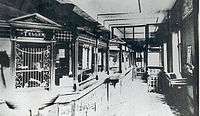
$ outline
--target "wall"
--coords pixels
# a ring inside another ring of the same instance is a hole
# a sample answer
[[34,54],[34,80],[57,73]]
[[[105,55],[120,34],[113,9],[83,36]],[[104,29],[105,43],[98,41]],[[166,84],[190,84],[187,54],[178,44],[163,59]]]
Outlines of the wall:
[[194,53],[194,33],[193,26],[194,26],[193,22],[193,18],[194,17],[190,16],[188,17],[183,20],[182,33],[182,57],[181,59],[182,63],[181,61],[182,69],[182,77],[184,78],[188,78],[189,82],[188,80],[189,85],[187,87],[186,93],[187,95],[189,106],[190,111],[193,113],[194,107],[193,101],[194,103],[193,88],[192,83],[191,83],[194,77],[186,70],[186,66],[188,55],[187,57],[188,46],[191,46],[192,48],[192,52],[191,57],[192,55],[191,59],[193,64],[193,60],[195,56],[196,58],[196,55]]
[[[198,74],[193,73],[195,67],[193,66],[198,66],[198,64],[196,64],[196,59],[198,55],[199,54],[194,54],[197,52],[196,47],[195,39],[197,39],[195,36],[195,25],[198,25],[194,23],[196,17],[195,16],[196,10],[197,10],[194,3],[195,0],[178,0],[179,2],[177,9],[179,9],[180,13],[177,13],[177,15],[180,15],[181,21],[180,27],[181,33],[181,73],[183,78],[187,78],[187,82],[188,84],[185,90],[185,95],[187,99],[188,107],[191,113],[195,115],[194,113],[195,108],[197,105],[196,99],[197,95],[195,95],[196,88],[195,90],[195,88],[197,83],[195,82],[197,77],[193,76]],[[191,70],[188,70],[188,66],[189,66]],[[191,50],[188,49],[190,45],[191,49]],[[190,50],[191,52],[191,53],[189,52]]]
[[[192,60],[194,56],[195,57],[194,53],[193,55],[194,51],[194,35],[193,24],[194,26],[192,18],[194,17],[191,16],[189,17],[185,19],[184,19],[182,28],[181,32],[183,33],[181,33],[182,37],[182,72],[187,72],[185,68],[185,65],[187,61],[187,50],[188,46],[191,46],[192,48]],[[192,61],[193,63],[193,60]]]
[[[8,56],[10,61],[11,55],[11,43],[10,38],[0,38],[0,51],[6,51],[6,52]],[[4,73],[3,71],[6,82],[6,88],[13,87],[13,85],[14,81],[11,75],[11,68],[10,66],[8,67],[3,67],[4,71]],[[2,75],[0,75],[0,91],[4,89],[5,87],[3,86]]]
[[[192,72],[192,70],[188,70],[188,66],[195,66],[195,60],[197,57],[199,55],[194,53],[197,51],[195,47],[195,38],[194,28],[196,24],[194,23],[194,19],[197,17],[194,17],[194,13],[195,9],[193,9],[193,0],[177,0],[176,3],[172,9],[171,8],[172,11],[170,15],[171,16],[170,19],[172,19],[170,23],[171,24],[170,29],[172,28],[171,32],[178,32],[180,29],[181,33],[181,59],[181,72],[182,78],[187,78],[187,86],[182,87],[185,88],[181,90],[183,94],[181,94],[181,97],[183,97],[182,104],[186,104],[188,112],[193,113],[190,115],[193,115],[195,110],[195,105],[196,107],[197,103],[195,100],[195,93],[194,95],[195,86],[194,82],[197,83],[193,80],[196,78]],[[167,54],[168,68],[168,72],[174,71],[174,69],[171,69],[173,64],[175,64],[171,56],[176,54],[172,54],[173,50],[172,45],[174,43],[170,43],[173,36],[171,35],[174,33],[171,33],[168,39],[170,40],[167,43]],[[191,53],[189,56],[188,47],[189,46],[191,46]],[[178,95],[179,94],[175,92],[172,97],[176,96],[177,97]],[[188,65],[188,61],[190,65]],[[182,100],[177,101],[178,102]]]

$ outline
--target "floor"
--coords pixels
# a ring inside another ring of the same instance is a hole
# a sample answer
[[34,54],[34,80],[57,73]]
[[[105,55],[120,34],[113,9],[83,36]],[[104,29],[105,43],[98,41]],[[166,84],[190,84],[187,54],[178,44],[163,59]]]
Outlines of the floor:
[[132,74],[130,73],[115,86],[116,87],[112,86],[110,88],[110,100],[109,105],[108,116],[176,116],[173,110],[170,109],[169,105],[165,102],[165,98],[163,95],[151,92],[148,92],[147,87],[147,83],[145,83],[139,78],[132,79]]
[[[120,79],[119,83],[116,84],[116,86],[112,85],[109,86],[109,102],[107,102],[107,100],[106,85],[104,84],[96,89],[92,92],[84,97],[85,98],[80,100],[75,104],[77,105],[84,106],[89,104],[87,103],[93,104],[93,101],[97,106],[97,108],[94,112],[94,109],[87,109],[80,112],[78,110],[75,116],[182,116],[176,111],[171,109],[169,105],[166,102],[164,95],[156,93],[150,92],[148,92],[148,88],[147,83],[146,83],[140,78],[142,77],[132,78],[132,74],[130,71],[128,74]],[[0,111],[0,115],[5,116],[1,114],[2,113],[8,115],[10,112],[10,116],[14,116],[11,114],[19,114],[20,112],[16,110],[11,110],[7,108],[7,106],[0,105]],[[29,112],[27,108],[26,112],[22,111],[21,113],[25,116],[29,116]],[[37,97],[35,96],[35,98],[39,98]],[[7,113],[5,112],[3,111],[7,111]],[[3,112],[1,112],[2,109]]]

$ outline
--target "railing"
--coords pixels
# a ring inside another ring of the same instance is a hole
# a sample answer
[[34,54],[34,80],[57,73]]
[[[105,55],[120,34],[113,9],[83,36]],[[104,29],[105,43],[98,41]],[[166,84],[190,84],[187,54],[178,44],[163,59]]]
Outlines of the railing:
[[[79,93],[75,94],[59,95],[59,96],[53,104],[53,105],[41,108],[40,108],[38,116],[47,116],[51,115],[60,116],[84,116],[100,114],[101,116],[105,115],[107,103],[107,100],[106,95],[107,95],[104,82],[102,82],[98,84]],[[49,110],[50,109],[52,110]]]
[[[60,95],[51,103],[52,105],[39,108],[39,112],[38,116],[48,116],[52,115],[57,116],[97,116],[95,115],[101,116],[105,116],[108,110],[109,104],[109,87],[111,84],[112,83],[113,84],[120,80],[117,80],[108,78],[104,80],[99,80],[99,82],[89,88],[85,89],[84,91],[80,91],[77,93],[70,94]],[[131,70],[129,70],[123,75],[127,75]]]

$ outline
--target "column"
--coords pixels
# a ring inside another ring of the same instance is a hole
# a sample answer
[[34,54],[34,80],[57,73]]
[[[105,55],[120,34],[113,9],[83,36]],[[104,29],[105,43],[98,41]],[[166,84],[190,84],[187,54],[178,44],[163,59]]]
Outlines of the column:
[[79,87],[78,82],[78,37],[73,44],[73,60],[72,58],[73,62],[73,72],[74,84],[74,88],[73,86],[74,91],[77,91],[78,89],[78,85]]
[[130,66],[134,65],[133,64],[133,53],[134,52],[130,51],[130,59],[129,63],[130,61]]
[[167,59],[168,63],[167,61],[168,68],[168,72],[173,72],[173,63],[172,50],[172,38],[170,32],[169,33],[167,43]]
[[127,55],[127,52],[126,45],[124,46],[125,48],[124,53],[123,58],[124,56],[124,66],[126,70],[128,67],[126,59]]
[[103,54],[104,60],[103,64],[104,62],[104,66],[103,70],[106,71],[106,48]]
[[164,46],[162,42],[161,49],[161,64],[163,67],[163,71],[164,69]]
[[106,71],[108,75],[109,73],[109,47],[107,47],[106,52]]
[[136,63],[135,60],[136,62],[135,53],[136,53],[135,50],[132,54],[132,64],[134,67]]
[[108,75],[109,73],[109,42],[107,42],[106,53],[106,71]]
[[148,59],[148,49],[149,35],[149,25],[146,25],[145,28],[145,42],[144,55],[144,65],[145,69],[144,69],[147,73]]
[[87,54],[85,46],[83,44],[82,53],[82,69],[86,69],[87,65],[86,67],[87,61]]
[[95,52],[95,70],[96,78],[98,81],[98,45],[99,41],[100,40],[96,39],[96,43]]
[[92,56],[91,58],[92,54],[92,46],[89,46],[89,69],[93,68],[91,67],[92,61]]
[[[171,22],[172,21],[168,20],[167,25],[168,36],[167,45],[167,59],[168,63],[167,61],[168,68],[168,72],[172,72],[173,70],[173,65],[172,50],[172,36],[170,31],[172,30],[170,28]],[[167,15],[168,19],[170,19],[170,16],[169,11]]]
[[101,71],[105,70],[104,69],[104,49],[102,49],[101,56]]
[[73,57],[72,59],[73,53],[71,52],[73,52],[72,48],[73,50],[73,46],[71,42],[69,45],[69,75],[71,75],[73,71],[72,70],[72,65],[73,65],[72,61]]
[[199,33],[198,35],[199,31],[199,5],[198,7],[199,3],[199,0],[193,0],[194,17],[193,20],[194,24],[193,22],[194,26],[193,25],[194,30],[194,53],[195,55],[193,57],[194,60],[193,61],[194,66],[193,75],[194,76],[193,81],[193,93],[195,97],[194,98],[194,116],[198,116],[199,114],[199,103],[198,105],[199,100],[198,95],[199,97],[199,85],[198,87],[199,83],[199,54],[198,56],[199,52]]
[[[52,42],[51,45],[51,66],[52,64],[51,69],[51,79],[49,88],[51,89],[55,87],[55,59],[54,54],[55,56],[55,52],[54,49],[55,51],[54,45],[55,47],[55,43]],[[55,34],[54,34],[53,35],[53,40],[55,40]],[[54,32],[53,30],[53,34]]]
[[69,76],[70,66],[70,62],[69,64],[70,60],[70,51],[69,53],[70,49],[69,44],[66,44],[65,53],[66,62],[67,72],[67,76]]
[[120,45],[119,48],[120,48],[119,55],[119,73],[122,73],[122,45]]

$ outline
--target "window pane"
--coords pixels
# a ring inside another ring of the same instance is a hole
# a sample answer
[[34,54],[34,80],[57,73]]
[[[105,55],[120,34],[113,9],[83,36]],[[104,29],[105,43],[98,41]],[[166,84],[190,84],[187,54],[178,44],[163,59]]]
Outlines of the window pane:
[[148,53],[148,66],[160,66],[161,62],[160,64],[160,53]]
[[145,27],[135,27],[134,30],[134,38],[136,39],[140,39],[145,38]]
[[172,51],[173,55],[172,53],[173,57],[173,73],[174,71],[177,75],[179,72],[179,59],[178,44],[178,34],[177,33],[173,33],[172,36]]
[[167,72],[167,66],[168,68],[167,63],[167,43],[165,43],[163,44],[164,52],[164,71]]

